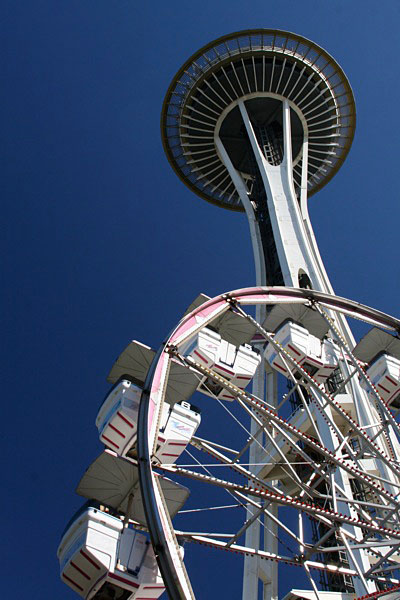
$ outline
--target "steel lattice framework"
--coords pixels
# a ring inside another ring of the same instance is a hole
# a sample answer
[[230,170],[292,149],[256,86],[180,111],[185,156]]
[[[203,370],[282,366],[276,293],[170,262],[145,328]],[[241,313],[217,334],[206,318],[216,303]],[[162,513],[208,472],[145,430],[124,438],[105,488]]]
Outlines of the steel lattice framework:
[[[398,335],[400,331],[400,321],[358,303],[315,291],[274,287],[236,290],[209,300],[184,318],[161,347],[147,378],[141,406],[141,437],[139,452],[145,459],[142,465],[142,487],[150,492],[145,504],[148,524],[159,552],[160,564],[171,597],[184,598],[194,597],[178,547],[177,538],[261,560],[303,567],[311,578],[311,571],[324,572],[328,577],[339,576],[377,584],[380,589],[364,594],[362,598],[395,597],[394,592],[400,585],[400,580],[392,573],[398,570],[400,535],[399,511],[400,467],[398,457],[400,427],[390,409],[368,377],[365,367],[342,337],[335,324],[339,313],[362,320]],[[157,441],[158,421],[165,393],[171,361],[184,365],[191,372],[208,376],[228,389],[242,409],[262,429],[270,443],[265,445],[265,459],[274,455],[273,464],[279,465],[280,477],[296,484],[296,494],[284,494],[281,487],[265,476],[265,469],[246,468],[237,458],[243,456],[243,448],[229,449],[213,441],[195,438],[191,441],[193,446],[240,475],[246,482],[242,483],[174,464],[159,464],[152,468],[150,459]],[[249,501],[258,516],[262,514],[288,532],[288,528],[274,513],[273,507],[287,507],[296,512],[301,523],[306,515],[319,524],[324,533],[316,542],[308,540],[303,526],[297,532],[289,531],[292,542],[299,548],[294,556],[249,547],[236,543],[243,531],[230,535],[174,531],[157,483],[156,471],[178,475],[229,491],[238,502]],[[311,401],[303,400],[302,415],[309,415],[308,427],[296,427],[293,412],[287,420],[281,416],[283,404],[289,401],[290,393],[284,395],[278,411],[263,399],[239,389],[222,376],[181,353],[180,349],[201,330],[232,312],[252,325],[262,340],[275,346],[278,354],[302,376],[293,378],[294,388],[310,394]],[[303,307],[319,315],[326,321],[330,332],[343,353],[345,369],[341,384],[331,391],[317,381],[274,339],[274,335],[245,311],[250,305],[263,306]],[[354,417],[354,412],[341,404],[341,391],[359,377],[365,381],[374,400],[379,422],[366,429]],[[333,432],[336,442],[334,449],[326,447],[315,417],[317,411]],[[364,490],[364,496],[350,493],[334,480],[333,472],[344,471],[356,482],[351,489]],[[361,549],[374,558],[368,566],[361,569],[354,556]],[[302,477],[291,454],[291,449],[307,465],[307,477]],[[389,472],[388,480],[368,465],[368,461],[384,464]],[[334,557],[341,552],[353,557],[349,564],[338,564]],[[271,441],[276,449],[288,447],[285,452],[273,452]],[[360,452],[352,442],[356,439],[364,451]]]

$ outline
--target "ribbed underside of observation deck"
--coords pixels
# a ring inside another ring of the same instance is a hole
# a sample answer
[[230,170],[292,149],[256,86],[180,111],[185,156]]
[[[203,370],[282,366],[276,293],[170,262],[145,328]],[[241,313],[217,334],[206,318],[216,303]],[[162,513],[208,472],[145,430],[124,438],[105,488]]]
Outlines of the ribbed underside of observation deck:
[[[333,58],[317,45],[297,35],[273,30],[253,30],[229,35],[221,38],[203,48],[189,59],[176,75],[167,93],[162,114],[162,132],[165,151],[174,169],[182,180],[202,198],[226,208],[239,211],[244,210],[232,181],[218,154],[215,144],[215,132],[240,99],[249,100],[259,97],[260,107],[253,116],[255,125],[279,130],[280,113],[274,107],[279,99],[287,98],[291,103],[293,115],[302,126],[296,129],[296,137],[293,141],[294,155],[294,181],[298,192],[301,186],[303,135],[308,137],[307,187],[309,196],[321,188],[337,172],[349,150],[354,135],[355,121],[355,109],[353,95],[346,76]],[[231,147],[240,146],[243,134],[239,133],[236,143],[232,137]],[[241,171],[245,179],[252,174],[245,171]],[[261,108],[265,99],[265,111]]]

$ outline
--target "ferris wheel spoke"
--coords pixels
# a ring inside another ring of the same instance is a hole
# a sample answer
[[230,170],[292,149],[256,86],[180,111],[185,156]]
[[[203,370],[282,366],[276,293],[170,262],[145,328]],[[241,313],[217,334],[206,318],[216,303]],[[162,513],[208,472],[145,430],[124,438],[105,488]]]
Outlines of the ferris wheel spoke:
[[[256,422],[259,427],[261,427],[266,437],[283,461],[286,467],[281,467],[287,475],[303,489],[308,493],[301,479],[298,475],[290,462],[287,458],[282,450],[270,432],[267,427],[263,426],[263,422],[256,416],[255,412],[250,409],[240,398],[235,398],[240,405],[251,418]],[[255,440],[254,436],[252,436]]]
[[205,443],[209,446],[211,446],[221,450],[225,450],[223,451],[231,453],[236,456],[235,457],[235,461],[238,460],[238,455],[239,457],[240,452],[236,450],[222,445],[214,441],[212,441],[207,439],[201,438],[198,436],[193,436],[191,440],[191,444],[197,443],[202,444],[200,443]]
[[195,542],[201,544],[208,545],[215,548],[230,551],[237,554],[248,554],[246,555],[257,557],[268,560],[280,561],[297,566],[302,566],[301,562],[297,559],[292,557],[278,554],[274,554],[269,552],[235,544],[229,546],[228,543],[221,540],[216,540],[198,535],[187,535],[188,541]]
[[300,391],[301,387],[300,388],[300,383],[296,378],[291,376],[291,380],[293,384],[293,386],[287,393],[283,394],[282,399],[275,408],[278,412],[284,405],[288,400],[290,400],[293,395],[298,391]]
[[[253,500],[244,495],[239,492],[235,491],[233,493],[227,490],[233,497],[237,497],[243,501],[233,506],[238,507],[248,508],[248,504],[251,504],[252,506],[257,508],[257,513],[252,515],[251,519],[247,520],[242,528],[240,528],[239,532],[235,534],[219,534],[220,536],[225,537],[230,537],[231,539],[229,545],[230,545],[239,538],[254,521],[259,521],[261,526],[265,529],[268,529],[266,523],[261,522],[259,518],[261,513],[267,514],[267,516],[275,517],[268,510],[267,512],[266,506],[262,507]],[[205,510],[214,510],[219,507],[211,507],[208,509],[202,509]],[[289,529],[282,525],[288,533],[291,533]],[[204,467],[198,460],[198,465]],[[182,512],[193,512],[191,511],[179,511]],[[272,502],[268,501],[267,506]],[[210,473],[208,469],[204,469],[209,473]],[[247,504],[243,504],[244,501]],[[208,452],[210,450],[205,450]]]
[[373,437],[373,440],[380,438],[381,445],[388,448],[394,460],[395,452],[389,429],[390,424],[394,434],[400,437],[400,426],[388,406],[379,393],[373,384],[364,368],[362,368],[359,362],[336,328],[332,320],[322,308],[317,305],[317,309],[326,321],[327,323],[331,323],[332,330],[338,342],[352,360],[353,365],[361,380],[367,384],[369,392],[374,399],[377,412],[381,420],[381,427]]
[[347,553],[350,559],[350,564],[353,564],[356,571],[364,587],[366,592],[368,593],[368,585],[366,580],[364,576],[363,570],[360,566],[359,562],[355,556],[352,547],[347,539],[345,530],[341,527],[339,527],[338,530],[339,535],[341,538],[345,547],[346,547]]
[[[264,431],[269,434],[265,429],[264,424],[258,421],[254,413],[247,408],[240,400],[239,396],[245,394],[243,390],[230,383],[229,380],[198,363],[196,363],[192,360],[188,361],[186,357],[178,354],[173,350],[171,350],[180,361],[194,372],[199,371],[198,376],[200,383],[201,379],[201,375],[206,375],[215,381],[220,384],[232,394],[248,414],[259,423],[259,432]],[[225,448],[221,446],[222,449],[237,453],[236,460],[239,460],[252,443],[256,443],[263,452],[264,448],[258,439],[258,432],[254,436],[250,431],[207,386],[203,382],[203,386],[211,396],[213,396],[223,410],[227,412],[230,416],[245,432],[249,436],[249,440],[240,452]],[[271,406],[268,403],[264,402],[252,394],[252,398],[257,400],[257,402],[261,402],[267,406]],[[214,447],[219,446],[213,442]],[[195,441],[196,437],[191,439]]]
[[308,565],[304,564],[304,569],[311,584],[312,589],[313,589],[317,600],[321,600],[321,596],[320,595],[316,584],[312,576]]
[[[291,437],[280,427],[275,423],[274,425],[276,430],[280,432],[285,441],[295,449],[298,454],[315,467],[314,468],[316,473],[320,474],[320,479],[314,482],[313,486],[317,486],[321,479],[322,478],[329,482],[329,474],[325,471],[321,470],[320,466],[315,461],[315,459],[310,458],[303,449],[299,448]],[[352,466],[346,465],[349,473],[350,473],[355,477],[364,481],[371,485],[371,482],[368,473],[357,470]],[[339,458],[332,458],[328,452],[325,453],[326,458],[331,459],[328,464],[334,463],[337,467],[342,466],[343,468],[343,460]],[[341,500],[357,503],[355,502],[335,483],[335,487],[341,495]],[[394,501],[390,494],[385,492],[384,488],[377,488],[376,492],[384,492],[387,500]],[[319,448],[321,454],[324,454],[323,449]],[[370,502],[365,504],[370,505]]]
[[[354,537],[352,545],[353,549],[367,549],[372,552],[376,552],[376,554],[382,556],[382,554],[379,549],[380,546],[387,548],[388,540],[381,541],[367,542],[357,541]],[[318,552],[327,553],[333,553],[346,550],[344,544],[337,544],[332,546],[320,547]],[[394,552],[396,549],[400,544],[400,540],[392,541],[392,543],[395,547]],[[373,565],[373,569],[375,569],[377,565]],[[393,551],[391,550],[389,554]]]
[[[347,531],[347,537],[352,540],[352,547],[354,550],[361,549],[367,550],[369,554],[374,555],[377,559],[377,563],[372,565],[369,569],[365,569],[364,575],[369,577],[374,571],[377,571],[376,575],[380,576],[381,571],[385,568],[381,563],[388,562],[390,563],[387,568],[394,565],[397,570],[398,568],[398,560],[390,558],[392,554],[399,551],[400,541],[389,536],[381,536],[379,540],[375,539],[371,541],[370,537],[370,533],[363,535],[361,539],[357,538],[353,535],[353,536]],[[340,552],[346,549],[345,546],[337,545],[336,550]],[[321,552],[327,553],[331,551],[330,548],[321,548]],[[385,551],[389,546],[390,550],[385,553]]]
[[[319,474],[319,477],[313,482],[312,486],[304,486],[308,493],[317,487],[323,480],[327,483],[331,485],[331,495],[326,498],[333,501],[334,497],[335,490],[340,493],[340,497],[337,499],[343,502],[352,502],[352,498],[350,498],[343,488],[339,486],[337,482],[331,477],[332,472],[330,463],[327,464],[324,470],[320,464],[316,463],[314,459],[308,457],[305,451],[301,449],[296,445],[293,446],[296,450],[314,469],[313,475]],[[362,509],[357,501],[354,501],[355,508],[362,518],[370,519],[370,517],[366,511]],[[288,435],[277,426],[276,429],[281,432],[281,433],[289,444],[293,444],[293,442]],[[321,497],[320,492],[317,496]]]
[[[204,441],[202,440],[203,444],[199,444],[198,448],[205,451],[209,454],[215,454],[215,457],[222,461],[227,460],[226,465],[232,468],[232,464],[230,460],[220,455],[220,453],[213,453]],[[252,516],[255,518],[251,518],[251,522],[246,522],[245,526],[236,534],[231,536],[233,538],[238,539],[242,534],[253,522],[257,520],[263,528],[268,529],[265,523],[259,522],[259,513]],[[246,505],[251,504],[259,510],[260,506],[252,500],[244,495],[234,490],[233,492],[228,492],[234,497],[238,497],[246,503]],[[202,466],[211,477],[210,471],[203,466],[199,461],[197,461],[199,466]],[[268,515],[272,514],[264,507],[261,511]],[[256,480],[260,486],[263,486],[263,482],[260,480]],[[235,506],[244,507],[244,504],[241,502]],[[250,473],[246,470],[244,474],[250,477]],[[242,470],[238,471],[243,474]],[[268,505],[272,502],[268,501]],[[242,465],[235,465],[239,467]]]
[[[398,513],[400,509],[399,503],[396,504],[398,505],[394,508],[388,511],[388,514],[382,520],[382,526],[383,526],[389,523],[392,517]],[[395,523],[398,524],[398,519],[396,519]]]
[[264,506],[258,503],[253,499],[245,495],[240,492],[235,492],[235,495],[252,505],[256,509],[261,511],[270,518],[269,519],[275,523],[300,545],[302,544],[302,540],[288,527],[272,513],[268,510],[268,506],[272,503],[269,502]]
[[210,484],[233,492],[238,491],[252,496],[271,501],[278,505],[298,508],[320,521],[331,526],[336,522],[364,529],[370,532],[385,536],[389,539],[400,539],[400,530],[389,530],[382,527],[373,522],[355,518],[344,514],[333,511],[328,508],[323,508],[315,504],[310,504],[290,497],[279,495],[276,492],[264,491],[211,476],[198,473],[180,467],[176,465],[168,466],[158,466],[162,471],[173,473]]
[[[244,395],[248,395],[250,396],[262,405],[272,409],[274,408],[272,405],[258,397],[242,389],[231,383],[228,379],[201,364],[195,361],[192,356],[185,356],[179,353],[177,349],[171,346],[167,351],[171,354],[183,365],[196,374],[200,382],[202,377],[207,376],[215,383],[219,384],[226,389],[229,390],[232,395],[236,397],[240,397]],[[217,400],[219,400],[212,390],[205,385],[204,387],[210,395],[212,395]]]
[[306,560],[310,559],[314,553],[323,551],[322,547],[325,542],[333,536],[337,531],[337,527],[333,526],[327,530],[325,534],[322,535],[314,545],[310,547],[306,546],[307,550],[303,553]]
[[[194,441],[193,445],[213,456],[217,459],[255,483],[261,488],[268,489],[264,481],[258,477],[252,472],[237,464],[237,456],[234,461],[230,459],[214,449],[204,442],[199,444]],[[294,470],[292,465],[284,454],[285,453],[279,452],[282,459],[281,463],[275,460],[273,464],[280,464],[282,469],[300,488],[300,489],[310,497],[312,497],[308,485],[302,481]],[[293,445],[297,452],[301,454],[307,464],[316,469],[323,477],[328,478],[318,467],[315,463],[314,459],[311,458],[294,443],[288,436],[284,436],[289,443]],[[281,450],[275,442],[267,428],[262,423],[252,412],[251,415],[260,425],[260,430],[264,431],[268,436],[270,440],[277,449]],[[268,447],[262,448],[266,456],[268,453]],[[290,472],[285,469],[289,468]]]
[[234,462],[238,462],[243,455],[248,451],[254,440],[253,439],[254,437],[257,441],[258,440],[264,429],[264,424],[263,424],[258,427],[258,428],[254,434],[249,437],[247,442],[246,443],[238,453],[236,457]]
[[[313,401],[320,411],[324,411],[323,416],[336,437],[340,440],[340,446],[336,449],[335,454],[340,456],[343,447],[346,447],[347,451],[352,458],[356,466],[362,471],[362,468],[359,461],[349,443],[349,435],[345,436],[341,433],[334,421],[324,412],[325,406],[322,400],[314,387],[310,384],[306,387],[311,393],[313,397]],[[314,419],[312,419],[308,405],[300,388],[299,390],[301,399],[309,417],[311,423],[314,424]],[[354,434],[358,433],[358,428],[354,425],[351,430]],[[316,431],[320,442],[322,441],[317,428],[313,425]],[[371,439],[373,443],[380,432]],[[286,367],[288,371],[294,379],[294,377],[290,370]],[[355,370],[351,376],[358,371]],[[284,358],[281,354],[284,363],[285,363]]]
[[[296,385],[298,385],[298,392],[301,399],[302,405],[306,412],[317,440],[318,440],[321,445],[323,445],[323,441],[321,435],[317,426],[311,414],[310,408],[302,389],[300,385],[296,382]],[[289,368],[289,372],[293,377],[294,382],[296,380],[295,379]]]
[[240,529],[229,539],[227,543],[227,547],[232,546],[247,530],[264,512],[264,507],[259,507],[252,515],[252,516],[245,521]]
[[266,331],[259,323],[244,311],[240,310],[242,315],[246,318],[253,324],[269,343],[271,343],[288,361],[292,365],[296,368],[311,387],[316,387],[318,392],[331,408],[345,420],[350,427],[356,430],[360,438],[362,438],[368,448],[375,454],[377,458],[381,459],[385,464],[396,476],[400,476],[400,469],[397,465],[393,463],[393,457],[388,456],[384,451],[380,449],[376,443],[371,441],[371,439],[360,426],[342,407],[339,403],[316,382],[313,378],[279,343],[274,340],[273,336]]
[[[365,381],[368,385],[370,393],[374,397],[377,407],[381,413],[383,413],[384,420],[388,420],[399,438],[400,436],[400,426],[395,419],[387,405],[387,404],[382,398],[368,376],[364,369],[360,366],[359,362],[352,352],[348,345],[340,334],[333,321],[325,311],[316,303],[315,305],[317,310],[330,326],[338,342],[347,353],[352,360],[354,367],[361,379]],[[386,442],[391,446],[391,441],[386,438]]]
[[250,556],[273,561],[280,562],[299,567],[306,567],[314,570],[353,576],[358,576],[357,570],[337,565],[333,563],[327,564],[317,561],[305,561],[298,557],[294,557],[278,554],[274,554],[269,552],[235,544],[228,546],[228,542],[221,540],[216,540],[206,536],[195,535],[187,534],[187,540],[218,549],[227,550],[237,554],[244,554]]
[[200,443],[198,442],[194,442],[194,446],[212,456],[226,466],[235,471],[246,478],[251,480],[254,484],[258,486],[262,489],[268,489],[268,487],[264,481],[259,478],[253,473],[228,457],[224,455],[204,442]]
[[[334,463],[337,467],[342,468],[358,478],[363,479],[367,484],[373,488],[389,501],[393,502],[393,496],[383,488],[372,483],[371,479],[372,475],[366,472],[360,470],[340,457],[335,456],[333,452],[323,447],[317,442],[274,413],[274,412],[259,405],[249,397],[244,396],[245,401],[256,409],[258,413],[267,417],[277,430],[281,425],[281,432],[287,442],[299,453],[304,457],[304,452],[300,449],[292,438],[290,434],[294,435],[297,439],[303,441],[306,445],[315,450],[330,462]],[[282,429],[286,429],[286,433],[284,435]]]
[[[262,411],[263,407],[259,407],[259,402],[255,400],[249,395],[234,386],[227,380],[218,374],[213,373],[212,371],[193,361],[187,361],[185,356],[178,355],[181,361],[189,366],[193,366],[203,374],[209,376],[231,391],[229,392],[237,396],[235,397],[241,404],[243,406],[241,398],[242,398],[253,403],[253,407],[257,407],[258,411]],[[289,425],[291,432],[301,436],[306,443],[309,443],[309,437],[294,430],[293,426]],[[225,405],[220,402],[221,406],[238,422],[237,418],[233,415]],[[276,427],[276,422],[273,421],[276,415],[272,416],[269,410],[269,417]],[[248,412],[252,418],[257,420],[253,412]],[[241,423],[240,425],[246,432],[247,434],[251,434]],[[343,461],[338,458],[338,464],[343,467]],[[293,470],[290,464],[287,460],[287,465],[290,470]],[[292,440],[288,436],[286,440],[293,444]],[[297,482],[297,475],[292,475]],[[261,446],[260,442],[256,439],[254,440]],[[328,452],[329,459],[333,455]],[[279,420],[282,424],[282,419],[278,417]],[[268,435],[270,435],[268,431],[264,429]],[[257,421],[261,428],[262,424]],[[243,314],[247,315],[248,314],[243,311]],[[366,475],[369,481],[370,477]],[[347,467],[352,470],[352,467]],[[343,436],[339,436],[343,439]]]
[[356,455],[351,446],[349,440],[349,435],[356,433],[356,427],[351,428],[349,434],[344,435],[336,424],[333,418],[325,411],[326,405],[320,396],[312,386],[309,386],[309,390],[311,394],[313,402],[319,412],[327,423],[333,434],[339,442],[339,446],[334,451],[335,456],[340,456],[344,447],[357,466],[359,465]]
[[[391,559],[391,556],[399,551],[399,544],[395,544],[391,543],[392,547],[386,554],[382,554],[382,552],[377,551],[377,546],[370,547],[370,551],[379,557],[378,562],[373,565],[370,568],[366,573],[367,577],[374,574],[376,571],[378,574],[383,571],[389,571],[394,569],[398,569],[398,564],[395,560],[394,563]],[[389,561],[390,565],[385,566],[382,564]]]

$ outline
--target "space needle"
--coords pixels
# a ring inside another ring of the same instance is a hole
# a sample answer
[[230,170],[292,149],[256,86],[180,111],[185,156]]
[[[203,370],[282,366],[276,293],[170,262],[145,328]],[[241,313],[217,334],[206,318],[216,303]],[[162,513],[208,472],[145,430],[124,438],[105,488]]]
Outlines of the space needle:
[[[229,578],[231,567],[221,560],[244,558],[242,600],[397,600],[400,592],[400,320],[353,300],[335,296],[322,262],[308,214],[307,198],[321,189],[339,169],[351,147],[355,126],[355,105],[351,88],[341,68],[325,50],[299,35],[277,30],[253,29],[224,36],[199,49],[178,71],[165,96],[161,125],[164,148],[174,170],[191,191],[212,204],[248,215],[257,285],[222,293],[212,299],[203,293],[195,298],[157,350],[132,339],[111,367],[107,380],[112,385],[95,417],[99,439],[105,448],[84,473],[75,491],[87,500],[65,528],[58,550],[61,579],[86,600],[136,600],[160,597],[166,589],[170,600],[190,600],[215,597],[216,582]],[[199,571],[191,558],[192,553],[205,551],[205,569]],[[349,325],[355,318],[362,335],[356,340]],[[211,552],[223,558],[210,559]]]
[[247,212],[253,245],[258,285],[308,286],[328,292],[332,291],[317,249],[307,211],[307,197],[321,189],[339,169],[351,146],[355,125],[355,105],[350,85],[342,70],[329,54],[315,44],[299,36],[278,31],[254,30],[225,36],[204,47],[190,58],[176,75],[167,92],[162,113],[162,135],[165,152],[176,173],[192,191],[206,200],[227,209]]

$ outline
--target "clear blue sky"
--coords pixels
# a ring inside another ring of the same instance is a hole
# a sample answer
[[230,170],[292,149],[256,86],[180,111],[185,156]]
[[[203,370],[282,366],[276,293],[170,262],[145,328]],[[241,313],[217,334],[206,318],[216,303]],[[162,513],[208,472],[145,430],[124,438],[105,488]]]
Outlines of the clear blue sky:
[[[212,206],[194,196],[176,177],[163,154],[159,130],[160,113],[165,91],[178,68],[199,47],[225,33],[253,27],[281,28],[303,35],[323,46],[342,65],[354,90],[358,112],[356,138],[345,164],[329,185],[310,200],[310,212],[325,263],[336,292],[399,316],[399,124],[398,120],[400,3],[394,0],[377,3],[369,0],[269,1],[139,2],[123,0],[5,0],[2,5],[1,34],[2,76],[2,193],[5,212],[2,240],[3,272],[3,475],[3,597],[72,600],[76,595],[59,581],[56,549],[63,526],[82,502],[73,491],[87,466],[101,450],[93,420],[107,388],[105,377],[115,358],[132,338],[156,347],[194,297],[202,290],[210,295],[255,283],[246,218]],[[215,574],[215,598],[240,598],[241,563],[238,559],[232,571]],[[198,582],[206,575],[207,560],[193,567]],[[212,597],[198,590],[198,600]]]

